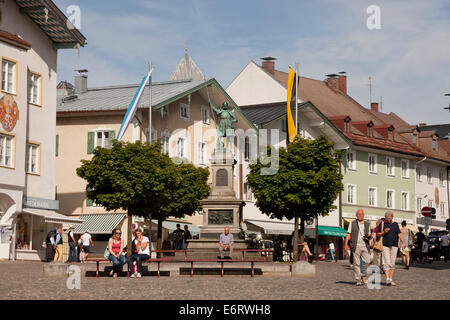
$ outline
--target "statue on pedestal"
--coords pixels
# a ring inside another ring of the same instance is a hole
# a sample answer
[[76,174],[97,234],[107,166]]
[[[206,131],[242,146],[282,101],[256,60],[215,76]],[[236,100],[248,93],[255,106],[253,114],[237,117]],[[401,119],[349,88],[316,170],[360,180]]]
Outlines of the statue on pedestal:
[[[213,118],[216,126],[218,138],[217,136],[217,144],[214,152],[224,152],[229,151],[224,146],[222,139],[223,137],[227,138],[234,135],[234,123],[238,121],[236,117],[234,109],[229,109],[229,106],[227,102],[223,102],[220,109],[216,108],[209,100],[210,107],[213,112]],[[220,120],[219,125],[217,123],[214,113],[217,114]]]

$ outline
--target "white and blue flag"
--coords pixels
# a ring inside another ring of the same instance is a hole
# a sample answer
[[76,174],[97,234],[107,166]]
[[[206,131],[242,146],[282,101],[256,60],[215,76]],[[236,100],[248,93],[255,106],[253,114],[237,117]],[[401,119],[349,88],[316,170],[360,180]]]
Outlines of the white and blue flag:
[[149,82],[153,69],[151,69],[148,73],[146,77],[144,78],[143,79],[130,104],[128,108],[120,128],[116,138],[117,142],[118,141],[122,138],[127,128],[134,116],[139,104],[139,102],[144,91],[145,86],[147,82]]

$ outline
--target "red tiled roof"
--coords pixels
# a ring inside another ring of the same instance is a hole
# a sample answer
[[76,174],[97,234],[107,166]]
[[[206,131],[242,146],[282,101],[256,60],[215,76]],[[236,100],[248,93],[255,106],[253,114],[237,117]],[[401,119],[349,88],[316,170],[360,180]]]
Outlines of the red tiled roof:
[[19,45],[21,47],[25,47],[28,49],[32,48],[31,47],[31,45],[27,42],[18,36],[6,31],[2,30],[0,30],[0,40],[5,40],[9,43],[11,43]]

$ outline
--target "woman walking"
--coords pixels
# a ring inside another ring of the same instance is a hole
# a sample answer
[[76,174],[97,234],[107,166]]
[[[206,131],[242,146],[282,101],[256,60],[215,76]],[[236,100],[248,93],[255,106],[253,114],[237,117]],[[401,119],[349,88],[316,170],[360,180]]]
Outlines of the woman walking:
[[110,254],[108,259],[113,262],[113,268],[109,275],[117,279],[117,273],[119,268],[126,263],[126,257],[122,254],[124,246],[124,242],[121,238],[121,228],[117,228],[113,230],[113,234],[108,243],[108,249]]
[[401,224],[401,237],[403,238],[403,242],[407,245],[405,248],[401,249],[402,257],[403,264],[404,264],[406,269],[409,269],[410,261],[410,247],[408,247],[412,244],[412,240],[411,231],[406,226],[406,222],[404,219]]

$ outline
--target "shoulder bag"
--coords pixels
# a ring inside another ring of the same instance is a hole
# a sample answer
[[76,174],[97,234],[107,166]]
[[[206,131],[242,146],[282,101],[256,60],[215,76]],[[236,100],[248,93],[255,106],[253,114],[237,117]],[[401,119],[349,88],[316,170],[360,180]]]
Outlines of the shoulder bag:
[[[373,248],[375,252],[382,252],[383,248],[383,236],[380,236],[380,239],[377,240]],[[383,232],[384,226],[384,220],[381,224],[381,232]]]

